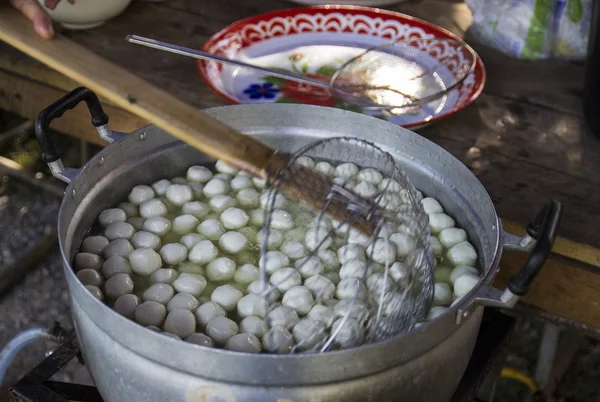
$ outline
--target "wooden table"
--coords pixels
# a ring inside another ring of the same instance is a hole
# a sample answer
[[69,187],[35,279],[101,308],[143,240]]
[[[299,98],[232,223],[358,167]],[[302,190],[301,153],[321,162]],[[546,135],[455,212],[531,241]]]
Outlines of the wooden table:
[[[600,215],[596,211],[600,204],[600,140],[589,132],[580,109],[584,68],[579,65],[557,62],[524,62],[512,59],[478,44],[467,32],[472,21],[470,12],[464,3],[444,0],[406,1],[389,9],[420,17],[442,26],[467,39],[482,56],[488,75],[486,89],[474,105],[446,120],[421,130],[420,134],[442,146],[470,167],[488,190],[509,231],[522,233],[522,228],[551,197],[565,202],[565,212],[555,253],[525,299],[525,304],[540,309],[540,313],[590,331],[600,328],[600,276],[596,275],[600,262]],[[209,90],[196,73],[195,61],[128,44],[123,40],[127,34],[144,35],[198,49],[209,36],[236,20],[256,14],[294,6],[282,0],[227,1],[219,0],[169,0],[163,3],[133,3],[125,13],[98,29],[81,32],[65,32],[71,39],[200,108],[222,105],[224,101]],[[0,107],[34,119],[38,111],[78,84],[5,45],[0,44]],[[56,129],[97,144],[102,144],[90,124],[88,112],[80,106],[66,118],[56,122]],[[113,130],[132,131],[146,123],[108,103],[106,107]],[[519,268],[524,256],[506,253],[496,284],[503,285],[508,277]]]

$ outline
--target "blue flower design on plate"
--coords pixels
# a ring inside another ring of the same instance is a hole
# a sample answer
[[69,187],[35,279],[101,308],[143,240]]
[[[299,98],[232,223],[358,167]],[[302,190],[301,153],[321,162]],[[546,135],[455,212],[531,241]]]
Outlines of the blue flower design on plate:
[[262,84],[251,84],[247,89],[242,92],[247,95],[248,95],[250,99],[262,99],[260,98],[269,99],[274,99],[277,93],[279,93],[279,89],[275,85],[271,83],[266,83]]

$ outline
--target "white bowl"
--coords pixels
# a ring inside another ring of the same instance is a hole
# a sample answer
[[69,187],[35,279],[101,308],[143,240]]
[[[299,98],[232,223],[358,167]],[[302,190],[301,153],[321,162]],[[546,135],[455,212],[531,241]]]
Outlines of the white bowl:
[[46,10],[52,18],[66,28],[71,29],[88,29],[98,27],[108,20],[115,17],[123,12],[131,2],[133,0],[76,0],[75,4],[71,4],[68,0],[61,0],[54,10],[50,10],[44,6],[44,0],[38,0]]

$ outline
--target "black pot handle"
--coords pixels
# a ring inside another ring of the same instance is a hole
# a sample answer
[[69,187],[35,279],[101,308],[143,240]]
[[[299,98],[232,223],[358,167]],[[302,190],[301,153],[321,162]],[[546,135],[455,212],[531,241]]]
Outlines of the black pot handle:
[[539,272],[551,252],[556,236],[563,212],[563,204],[556,200],[552,200],[539,212],[534,221],[529,224],[527,228],[527,234],[537,241],[527,260],[523,267],[518,273],[509,279],[508,288],[514,295],[521,296],[525,295],[528,291],[532,282]]
[[108,116],[105,114],[99,99],[95,93],[89,89],[84,87],[78,87],[55,102],[43,110],[38,116],[35,123],[35,133],[41,149],[42,157],[43,161],[49,164],[60,160],[60,153],[54,146],[50,138],[49,127],[52,121],[62,116],[65,112],[74,108],[83,101],[86,102],[92,118],[91,122],[98,130],[102,135],[102,129],[108,132]]

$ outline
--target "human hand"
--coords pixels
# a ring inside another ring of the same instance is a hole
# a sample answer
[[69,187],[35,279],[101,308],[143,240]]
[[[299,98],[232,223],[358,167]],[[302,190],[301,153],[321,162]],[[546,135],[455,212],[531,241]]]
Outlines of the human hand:
[[[22,13],[28,19],[32,22],[35,31],[41,38],[50,39],[54,37],[54,31],[51,18],[37,0],[9,0],[11,5]],[[45,0],[45,6],[53,10],[61,0]],[[67,0],[74,5],[75,0]]]

